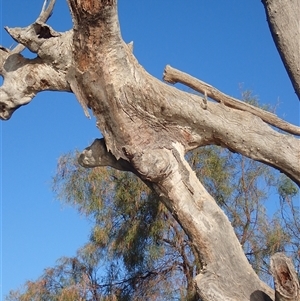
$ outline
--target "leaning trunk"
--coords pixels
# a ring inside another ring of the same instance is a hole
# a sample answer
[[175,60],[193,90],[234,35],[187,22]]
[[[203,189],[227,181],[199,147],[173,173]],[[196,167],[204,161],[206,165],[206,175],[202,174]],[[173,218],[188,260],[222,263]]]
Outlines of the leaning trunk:
[[[120,35],[115,1],[98,1],[92,4],[88,1],[69,1],[74,20],[74,36],[73,41],[74,71],[69,80],[72,87],[76,87],[75,94],[87,107],[91,108],[98,121],[98,126],[104,136],[107,148],[118,161],[123,160],[129,162],[136,174],[152,187],[186,232],[201,260],[202,269],[196,280],[198,291],[203,300],[263,300],[268,295],[273,299],[272,293],[259,279],[249,264],[237,239],[229,220],[201,184],[185,160],[184,155],[186,150],[196,146],[201,139],[207,145],[212,137],[211,133],[201,135],[192,132],[188,125],[192,116],[179,116],[179,110],[182,104],[170,103],[176,96],[177,91],[159,82],[146,73],[135,60],[130,49],[122,40]],[[189,96],[191,102],[194,107],[197,101],[199,106],[197,110],[206,114],[211,114],[202,100]],[[170,120],[175,120],[179,125],[170,124]],[[156,104],[158,98],[162,101]]]

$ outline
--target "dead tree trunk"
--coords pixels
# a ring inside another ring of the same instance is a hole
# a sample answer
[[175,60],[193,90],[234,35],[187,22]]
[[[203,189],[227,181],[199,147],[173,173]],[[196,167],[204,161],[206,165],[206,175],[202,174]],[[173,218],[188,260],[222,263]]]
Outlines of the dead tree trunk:
[[[97,125],[104,136],[104,140],[97,140],[83,152],[80,158],[81,164],[87,167],[109,165],[119,169],[132,171],[149,185],[158,195],[186,232],[201,260],[202,270],[195,280],[198,292],[204,301],[228,300],[233,301],[274,300],[274,292],[261,281],[250,266],[228,219],[199,181],[184,158],[186,152],[197,147],[212,144],[219,145],[274,167],[283,172],[300,185],[299,157],[300,143],[296,137],[275,131],[268,124],[273,125],[295,135],[299,135],[300,129],[288,124],[278,118],[241,103],[218,94],[214,88],[206,84],[201,88],[205,98],[180,91],[150,76],[138,63],[133,55],[131,47],[125,44],[121,37],[117,13],[117,0],[68,0],[74,26],[73,30],[60,34],[39,20],[27,28],[7,29],[12,37],[38,55],[35,60],[28,60],[19,54],[0,47],[0,71],[4,78],[4,83],[0,90],[1,118],[7,120],[17,108],[29,102],[37,92],[47,89],[73,91],[88,116],[90,108],[97,119]],[[165,79],[171,82],[175,81],[174,69],[166,68]],[[214,97],[219,103],[209,102],[206,96]],[[187,79],[186,84],[192,85],[192,79]]]

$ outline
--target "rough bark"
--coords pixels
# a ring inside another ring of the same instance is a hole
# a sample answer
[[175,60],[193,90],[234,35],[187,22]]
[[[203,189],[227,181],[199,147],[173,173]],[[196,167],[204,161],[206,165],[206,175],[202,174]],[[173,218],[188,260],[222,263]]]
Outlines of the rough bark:
[[267,19],[273,39],[295,90],[295,91],[300,101],[300,28],[300,4],[299,0],[261,0],[265,8]]
[[[202,97],[189,93],[183,92],[152,77],[137,62],[130,47],[122,40],[118,21],[116,0],[68,0],[74,25],[73,30],[65,33],[58,33],[39,20],[27,28],[6,29],[16,41],[38,54],[37,58],[30,60],[17,53],[0,47],[0,72],[4,79],[4,84],[0,89],[1,119],[7,120],[17,108],[30,102],[36,93],[45,90],[73,91],[88,117],[90,108],[97,119],[97,125],[104,136],[104,140],[97,140],[83,152],[79,159],[82,165],[88,167],[107,165],[123,170],[130,170],[142,179],[158,194],[188,235],[201,261],[202,271],[195,279],[198,291],[203,300],[229,300],[234,301],[253,300],[274,300],[274,292],[260,281],[249,264],[237,239],[228,219],[199,181],[184,158],[186,152],[197,147],[212,144],[219,145],[274,167],[283,172],[300,185],[300,141],[293,136],[278,132],[270,127],[268,123],[299,136],[299,128],[288,124],[270,114],[241,103],[236,107],[236,101],[225,97],[212,87],[205,84],[201,91],[206,96]],[[174,81],[170,76],[166,69],[165,80]],[[208,101],[207,96],[211,97],[220,103]],[[193,82],[189,78],[185,84]]]

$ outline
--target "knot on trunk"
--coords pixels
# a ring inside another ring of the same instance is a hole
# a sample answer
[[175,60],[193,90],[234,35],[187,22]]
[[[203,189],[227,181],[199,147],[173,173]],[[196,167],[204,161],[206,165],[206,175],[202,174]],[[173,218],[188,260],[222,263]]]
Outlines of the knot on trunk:
[[171,153],[170,150],[164,148],[150,149],[149,148],[142,150],[138,148],[134,148],[126,145],[123,149],[124,153],[130,162],[140,175],[143,180],[147,180],[153,182],[158,182],[162,180],[168,176],[172,171],[174,167],[170,162],[170,157]]

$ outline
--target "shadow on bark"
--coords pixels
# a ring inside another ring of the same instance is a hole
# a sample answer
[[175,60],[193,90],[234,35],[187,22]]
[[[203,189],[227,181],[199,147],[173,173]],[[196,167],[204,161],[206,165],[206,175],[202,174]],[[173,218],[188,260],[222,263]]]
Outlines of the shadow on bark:
[[250,297],[250,301],[272,301],[272,300],[268,295],[263,292],[259,290],[258,290],[254,292],[253,292]]

